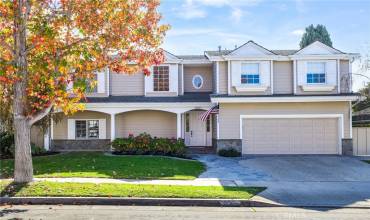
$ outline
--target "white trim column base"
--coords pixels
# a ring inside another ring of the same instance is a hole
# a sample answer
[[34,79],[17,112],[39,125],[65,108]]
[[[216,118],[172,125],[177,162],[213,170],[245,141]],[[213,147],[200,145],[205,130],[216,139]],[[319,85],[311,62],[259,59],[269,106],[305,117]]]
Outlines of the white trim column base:
[[177,113],[176,116],[177,114],[177,140],[179,137],[180,139],[182,135],[181,134],[181,113]]
[[110,134],[111,132],[110,137],[111,141],[113,141],[115,138],[115,115],[117,115],[113,113],[109,115],[111,116],[110,120],[111,118],[110,122],[111,130]]

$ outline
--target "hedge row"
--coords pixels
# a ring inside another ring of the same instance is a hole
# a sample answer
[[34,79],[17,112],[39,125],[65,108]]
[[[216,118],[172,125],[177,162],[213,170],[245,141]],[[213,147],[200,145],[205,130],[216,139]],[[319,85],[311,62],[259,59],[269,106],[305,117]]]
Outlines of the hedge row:
[[118,138],[113,141],[112,145],[114,153],[118,154],[137,155],[161,155],[181,157],[185,157],[186,151],[185,144],[182,139],[175,139],[151,137],[148,133],[143,133],[135,137],[131,135],[127,138]]

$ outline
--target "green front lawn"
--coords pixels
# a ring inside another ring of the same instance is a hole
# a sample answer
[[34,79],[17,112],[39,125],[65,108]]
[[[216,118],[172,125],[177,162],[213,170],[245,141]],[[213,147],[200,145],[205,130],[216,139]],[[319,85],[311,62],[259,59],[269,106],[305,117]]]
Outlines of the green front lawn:
[[135,197],[158,198],[206,198],[243,199],[249,199],[266,188],[260,187],[232,187],[210,186],[191,186],[147,185],[121,184],[105,184],[83,183],[73,183],[41,182],[35,182],[25,185],[17,184],[19,185],[13,184],[9,181],[0,181],[1,196],[30,197],[34,196],[63,197],[63,196],[70,197]]
[[[200,175],[205,170],[205,166],[199,161],[184,160],[158,156],[107,156],[99,152],[79,152],[75,153],[60,154],[49,156],[33,157],[34,173],[35,177],[86,177],[109,178],[145,179],[165,179],[188,180],[194,179]],[[14,160],[0,160],[0,178],[9,178],[13,176]]]

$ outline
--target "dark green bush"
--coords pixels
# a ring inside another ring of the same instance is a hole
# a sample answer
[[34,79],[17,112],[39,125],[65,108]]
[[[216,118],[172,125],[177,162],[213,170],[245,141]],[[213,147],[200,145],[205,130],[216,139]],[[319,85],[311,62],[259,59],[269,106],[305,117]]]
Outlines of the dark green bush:
[[14,157],[14,149],[15,151],[14,142],[14,135],[8,132],[1,132],[0,135],[0,155],[2,158],[13,157]]
[[[14,139],[14,135],[8,132],[3,132],[1,133],[0,134],[0,154],[1,158],[14,158],[15,150]],[[31,144],[31,152],[33,156],[38,155],[46,153],[46,150],[42,147],[40,147],[32,143]]]
[[112,148],[113,146],[114,153],[120,154],[137,155],[164,155],[169,156],[184,157],[186,152],[184,141],[181,139],[157,138],[152,138],[148,133],[143,133],[135,137],[131,135],[127,138],[119,138],[115,139],[112,143]]
[[228,148],[230,149],[222,149],[218,151],[218,153],[220,156],[227,157],[237,157],[241,156],[241,153],[238,151],[232,148]]

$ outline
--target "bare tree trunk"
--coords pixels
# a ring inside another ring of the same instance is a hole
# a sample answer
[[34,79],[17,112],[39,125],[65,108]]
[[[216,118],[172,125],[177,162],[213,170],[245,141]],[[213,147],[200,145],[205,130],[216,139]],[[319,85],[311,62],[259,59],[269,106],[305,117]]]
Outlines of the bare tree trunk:
[[30,127],[26,118],[19,117],[14,119],[15,133],[15,161],[14,178],[15,182],[22,183],[27,182],[31,182],[33,179],[33,171],[31,151],[30,140]]
[[14,98],[13,103],[15,139],[15,159],[14,180],[21,183],[33,181],[33,174],[32,159],[30,141],[30,125],[29,120],[27,117],[27,95],[26,91],[28,78],[27,57],[26,42],[27,20],[30,7],[28,0],[18,0],[15,10],[15,29],[14,34],[15,54],[17,70],[17,73],[20,78],[14,85]]

